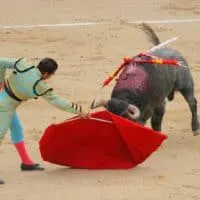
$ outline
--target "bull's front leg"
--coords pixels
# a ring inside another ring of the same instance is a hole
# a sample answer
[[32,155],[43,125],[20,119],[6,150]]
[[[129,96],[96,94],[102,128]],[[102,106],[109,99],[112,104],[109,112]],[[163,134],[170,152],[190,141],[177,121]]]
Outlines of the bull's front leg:
[[166,104],[165,101],[162,105],[158,106],[155,108],[154,108],[152,117],[151,118],[151,125],[152,129],[157,131],[161,131],[162,127],[162,123],[165,112],[165,108]]
[[140,117],[137,121],[137,123],[143,126],[145,126],[147,122],[147,120],[151,118],[153,113],[151,108],[149,108],[147,109],[142,111],[142,115]]

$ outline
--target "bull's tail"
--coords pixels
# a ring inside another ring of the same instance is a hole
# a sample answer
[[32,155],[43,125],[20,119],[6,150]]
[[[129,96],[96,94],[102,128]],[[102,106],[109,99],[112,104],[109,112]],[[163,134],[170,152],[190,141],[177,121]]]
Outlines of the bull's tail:
[[[143,23],[140,25],[143,31],[147,34],[148,38],[150,41],[151,43],[152,41],[153,45],[157,45],[161,43],[160,39],[158,37],[155,32],[148,24],[144,23]],[[174,95],[175,91],[173,89],[172,91],[167,97],[168,100],[171,101],[174,99]]]
[[142,30],[147,34],[148,38],[153,44],[153,45],[157,45],[161,43],[160,39],[158,37],[155,32],[148,24],[144,23],[143,23],[140,25]]

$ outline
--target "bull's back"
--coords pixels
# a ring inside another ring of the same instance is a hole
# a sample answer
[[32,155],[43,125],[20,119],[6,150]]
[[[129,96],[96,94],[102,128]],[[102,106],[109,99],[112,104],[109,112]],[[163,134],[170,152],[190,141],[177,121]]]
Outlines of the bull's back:
[[[122,100],[126,93],[126,98],[130,98],[131,93],[134,99],[137,93],[137,98],[147,98],[151,101],[160,102],[164,100],[173,90],[175,86],[176,78],[176,70],[174,66],[168,65],[160,65],[144,64],[140,65],[128,64],[124,69],[119,76],[112,93],[112,97],[117,98],[119,95]],[[182,56],[176,50],[166,48],[166,49],[159,50],[151,54],[166,59],[174,59],[183,60]]]
[[[167,81],[171,80],[170,79],[168,76],[175,77],[175,82],[174,89],[176,90],[180,90],[187,87],[193,87],[193,79],[190,71],[188,62],[180,52],[171,48],[163,48],[151,54],[153,55],[161,58],[168,59],[174,59],[183,63],[183,65],[187,66],[189,68],[186,68],[182,66],[175,68],[173,67],[175,66],[167,66],[167,67],[169,70],[165,72],[163,72],[167,75],[167,78],[165,78],[165,81],[168,85]],[[166,66],[165,64],[164,68]],[[163,73],[162,71],[161,73]]]

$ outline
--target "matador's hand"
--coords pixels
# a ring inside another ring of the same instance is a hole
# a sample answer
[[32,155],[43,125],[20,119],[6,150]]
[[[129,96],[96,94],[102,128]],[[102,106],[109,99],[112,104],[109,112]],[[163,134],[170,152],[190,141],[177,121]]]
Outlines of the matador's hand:
[[84,111],[80,112],[79,116],[82,118],[87,119],[89,118],[90,114],[89,112],[82,112]]

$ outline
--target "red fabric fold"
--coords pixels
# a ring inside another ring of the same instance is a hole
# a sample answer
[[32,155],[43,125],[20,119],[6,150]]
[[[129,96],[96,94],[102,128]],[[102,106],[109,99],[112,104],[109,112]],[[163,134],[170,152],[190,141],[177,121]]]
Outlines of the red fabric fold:
[[73,168],[96,169],[126,169],[131,168],[145,161],[152,153],[158,149],[158,148],[167,137],[165,134],[151,130],[151,129],[144,127],[118,116],[106,111],[92,113],[92,117],[98,118],[110,121],[112,122],[112,124],[89,119],[80,119],[76,117],[58,124],[51,124],[45,131],[39,142],[40,151],[42,157],[45,161],[59,165],[68,166]]

